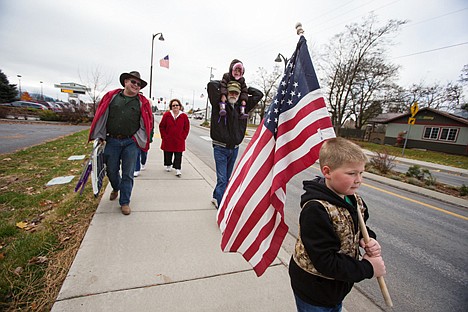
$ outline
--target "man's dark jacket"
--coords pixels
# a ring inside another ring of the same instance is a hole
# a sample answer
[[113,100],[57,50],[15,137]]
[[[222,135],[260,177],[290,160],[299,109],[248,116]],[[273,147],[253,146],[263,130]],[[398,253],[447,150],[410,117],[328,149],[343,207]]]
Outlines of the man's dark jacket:
[[[219,104],[221,95],[220,88],[221,85],[219,80],[213,80],[208,83],[207,87],[209,100],[212,105],[211,117],[210,134],[212,140],[217,142],[213,144],[221,143],[227,148],[233,149],[242,142],[246,132],[247,123],[247,119],[239,119],[240,115],[239,110],[241,105],[239,101],[233,105],[226,103],[226,116],[221,117],[219,114]],[[258,103],[263,98],[263,93],[257,89],[249,86],[248,91],[249,96],[246,106],[246,113],[250,112]]]

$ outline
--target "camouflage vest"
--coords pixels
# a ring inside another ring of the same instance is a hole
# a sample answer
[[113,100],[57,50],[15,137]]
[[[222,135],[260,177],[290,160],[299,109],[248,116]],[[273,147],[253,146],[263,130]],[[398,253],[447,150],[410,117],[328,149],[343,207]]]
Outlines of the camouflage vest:
[[[314,200],[321,204],[326,210],[333,225],[335,233],[336,233],[340,240],[340,248],[339,253],[345,254],[356,259],[359,259],[359,243],[360,231],[358,226],[358,231],[354,234],[354,224],[351,216],[349,212],[346,208],[335,206],[326,201],[320,200]],[[299,233],[295,247],[295,251],[293,255],[293,258],[298,265],[300,267],[307,272],[327,279],[333,279],[322,274],[314,267],[304,247],[301,237],[301,231],[299,225]],[[361,197],[355,194],[358,209],[364,217],[364,212],[365,208],[362,201]],[[302,208],[303,208],[312,200],[305,202]]]

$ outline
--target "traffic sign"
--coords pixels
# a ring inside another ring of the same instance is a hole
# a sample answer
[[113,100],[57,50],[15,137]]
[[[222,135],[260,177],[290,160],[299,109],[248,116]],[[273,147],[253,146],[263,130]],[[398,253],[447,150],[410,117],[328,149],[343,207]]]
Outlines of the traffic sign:
[[78,90],[64,89],[62,87],[61,92],[65,93],[76,94],[85,94],[85,91]]
[[[418,103],[416,102],[414,102],[411,106],[411,108],[410,108],[412,116],[410,117],[414,117],[417,113],[419,109],[418,107]],[[413,123],[414,125],[414,122]]]
[[408,120],[408,124],[410,125],[414,125],[416,120],[416,118],[410,117]]

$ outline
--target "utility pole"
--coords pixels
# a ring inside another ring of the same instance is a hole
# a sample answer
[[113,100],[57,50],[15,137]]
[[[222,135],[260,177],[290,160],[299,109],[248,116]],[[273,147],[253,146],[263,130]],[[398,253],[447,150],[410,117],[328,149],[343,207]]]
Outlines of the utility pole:
[[[208,101],[209,99],[208,94],[208,90],[207,92],[206,106],[205,117],[205,122],[207,122],[208,110]],[[207,67],[210,68],[210,77],[209,81],[211,81],[214,76],[213,77],[212,71],[217,69],[213,67]]]

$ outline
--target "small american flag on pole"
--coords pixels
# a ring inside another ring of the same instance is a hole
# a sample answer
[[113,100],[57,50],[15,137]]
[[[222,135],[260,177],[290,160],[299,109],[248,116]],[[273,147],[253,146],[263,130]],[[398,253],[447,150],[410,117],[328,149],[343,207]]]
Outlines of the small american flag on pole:
[[257,276],[261,276],[277,255],[288,229],[284,221],[284,205],[286,198],[286,184],[293,176],[314,164],[318,157],[320,148],[324,140],[335,137],[335,135],[325,102],[323,98],[308,50],[305,38],[301,36],[294,53],[289,61],[275,97],[267,113],[241,158],[229,182],[217,214],[217,221],[222,233],[221,249],[225,252],[239,252],[253,267]]
[[159,61],[160,63],[160,67],[164,67],[169,69],[169,56],[167,55]]

